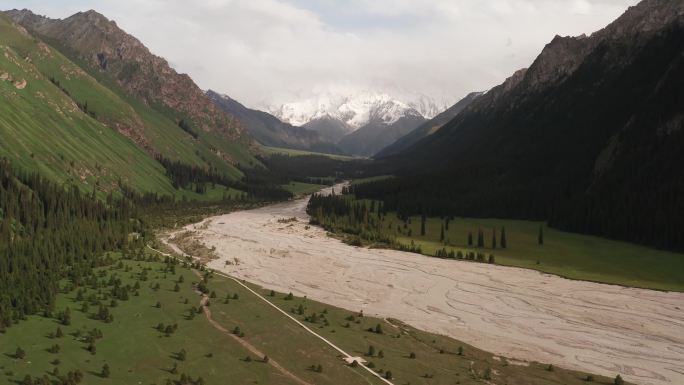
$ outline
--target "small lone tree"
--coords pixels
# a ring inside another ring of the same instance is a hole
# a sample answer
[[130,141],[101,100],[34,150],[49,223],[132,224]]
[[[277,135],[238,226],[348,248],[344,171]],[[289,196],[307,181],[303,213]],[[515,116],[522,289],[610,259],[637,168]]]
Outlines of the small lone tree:
[[624,381],[620,375],[619,374],[615,377],[614,381],[614,385],[624,385]]
[[393,378],[392,372],[388,370],[388,371],[385,372],[385,379],[390,380]]
[[422,214],[421,217],[421,236],[425,236],[426,234],[426,218],[425,214]]
[[55,337],[58,338],[62,338],[64,335],[62,329],[59,327],[58,326],[55,333]]
[[375,347],[372,345],[370,345],[368,349],[368,351],[367,355],[371,357],[375,355]]
[[266,355],[265,354],[262,360],[264,363],[268,363],[269,361],[269,357]]
[[108,364],[105,363],[102,368],[101,373],[102,374],[100,374],[102,378],[108,378],[110,375],[110,369],[108,365]]
[[492,370],[489,366],[488,368],[486,368],[483,375],[484,379],[489,381],[490,380],[492,379]]
[[543,227],[541,224],[539,228],[538,239],[538,245],[542,246],[544,243]]
[[17,359],[24,359],[26,355],[25,351],[20,347],[17,347],[16,351],[15,352],[14,357]]
[[477,247],[479,248],[483,248],[484,246],[484,235],[481,229],[478,230],[478,234]]
[[383,334],[382,326],[379,324],[377,324],[374,331],[377,334]]
[[500,245],[503,249],[507,248],[507,241],[506,236],[505,227],[502,226],[501,228]]
[[473,244],[473,239],[472,232],[469,232],[468,235],[468,246],[472,246]]
[[443,242],[445,238],[445,229],[443,224],[441,227],[440,237],[440,241],[442,241]]
[[495,230],[496,229],[492,228],[492,249],[496,249],[497,245],[497,242]]

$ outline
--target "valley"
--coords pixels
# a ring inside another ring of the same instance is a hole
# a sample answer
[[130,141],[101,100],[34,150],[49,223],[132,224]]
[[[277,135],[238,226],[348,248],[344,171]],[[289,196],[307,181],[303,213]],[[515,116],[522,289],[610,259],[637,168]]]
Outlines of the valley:
[[664,292],[570,280],[530,270],[470,262],[432,258],[404,252],[353,247],[327,236],[325,231],[309,225],[305,210],[307,198],[296,201],[215,217],[187,228],[196,234],[194,238],[214,250],[218,258],[208,263],[209,267],[262,286],[299,295],[369,315],[395,318],[420,329],[449,336],[502,356],[531,361],[546,362],[563,367],[608,375],[619,369],[628,379],[645,384],[675,383],[682,380],[679,355],[684,343],[682,339],[684,293]]
[[38,1],[6,0],[0,14],[0,384],[17,385],[357,385],[684,385],[684,4],[683,0],[479,1],[432,1],[316,2],[291,0],[158,2],[74,0]]

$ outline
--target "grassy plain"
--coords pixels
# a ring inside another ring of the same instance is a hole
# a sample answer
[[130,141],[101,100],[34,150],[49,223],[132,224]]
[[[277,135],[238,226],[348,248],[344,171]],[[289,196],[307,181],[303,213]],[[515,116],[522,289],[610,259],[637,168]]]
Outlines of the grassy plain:
[[[487,256],[493,253],[497,264],[533,269],[573,279],[583,280],[662,290],[684,291],[684,255],[629,243],[592,236],[562,231],[548,227],[545,223],[529,221],[497,219],[457,218],[450,221],[447,229],[444,219],[432,217],[426,219],[426,235],[421,236],[421,216],[410,217],[406,225],[391,211],[377,227],[378,231],[392,235],[398,242],[407,245],[412,242],[421,249],[422,254],[434,256],[440,250],[483,253]],[[476,248],[479,229],[484,233],[484,248]],[[501,248],[501,228],[505,228],[507,247]],[[540,226],[543,233],[543,245],[537,244]],[[474,247],[468,244],[468,233],[472,234]],[[496,237],[496,247],[492,247],[492,234]],[[442,226],[444,226],[444,240],[441,239]]]
[[318,191],[323,188],[327,186],[317,184],[298,182],[291,182],[287,185],[285,185],[282,187],[296,196],[310,194]]
[[308,151],[304,150],[300,150],[283,148],[276,147],[262,146],[261,149],[264,154],[269,155],[277,154],[295,156],[303,156],[316,155],[328,157],[332,159],[341,160],[345,161],[348,160],[363,159],[362,157],[358,157],[343,155],[331,154]]
[[[200,279],[196,272],[180,265],[172,269],[162,261],[151,261],[148,256],[145,260],[127,260],[94,270],[99,284],[86,287],[83,294],[63,283],[64,292],[57,297],[56,311],[70,309],[71,321],[65,326],[53,316],[32,316],[0,334],[0,383],[19,384],[27,374],[36,377],[46,376],[53,381],[73,370],[80,369],[85,384],[178,384],[183,373],[197,381],[200,376],[205,384],[349,384],[381,384],[379,380],[361,368],[347,365],[336,351],[258,298],[232,279],[214,273],[207,280],[212,322],[202,313],[191,316],[190,307],[198,307],[201,298],[195,290]],[[315,331],[351,354],[363,357],[381,374],[391,371],[394,384],[482,384],[489,378],[495,383],[518,384],[583,384],[587,374],[556,368],[550,372],[547,365],[532,363],[522,365],[499,358],[449,338],[419,331],[395,321],[367,317],[317,302],[251,286],[276,305],[306,323]],[[121,279],[120,287],[131,287],[129,298],[111,307],[112,280]],[[92,329],[100,329],[103,337],[95,341],[95,353],[90,352],[85,338]],[[99,301],[113,314],[113,321],[109,323],[96,319]],[[178,326],[169,335],[156,329],[158,324]],[[611,384],[610,379],[594,376],[597,384]],[[101,375],[105,363],[111,368],[108,379]],[[25,351],[24,358],[14,357],[18,346]],[[377,325],[381,325],[382,333],[371,332]],[[186,350],[185,360],[179,359],[180,350]],[[83,311],[83,302],[90,302],[89,310]],[[284,374],[275,363],[297,378]],[[371,345],[376,349],[372,356],[367,356]],[[59,345],[59,352],[49,352],[54,345]],[[56,338],[57,327],[65,334]],[[269,357],[269,364],[264,362],[261,353]],[[230,334],[239,327],[239,337]],[[310,369],[320,365],[321,371]]]

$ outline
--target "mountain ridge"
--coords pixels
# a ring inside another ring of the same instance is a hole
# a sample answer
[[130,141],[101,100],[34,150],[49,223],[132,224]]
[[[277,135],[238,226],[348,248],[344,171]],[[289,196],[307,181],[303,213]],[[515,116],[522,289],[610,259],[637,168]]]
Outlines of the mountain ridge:
[[381,190],[394,205],[408,211],[439,211],[438,215],[454,215],[546,220],[561,229],[628,240],[662,248],[681,250],[684,246],[678,232],[684,230],[684,220],[673,212],[683,212],[684,161],[681,150],[684,146],[684,115],[681,105],[684,76],[684,3],[674,0],[660,1],[644,0],[603,29],[589,36],[554,38],[527,69],[520,70],[481,97],[439,130],[398,154],[386,158],[385,162],[398,164],[399,181],[388,183],[386,189],[369,190],[366,197],[377,197]]
[[342,154],[341,150],[331,143],[324,141],[317,132],[303,127],[297,127],[281,121],[276,117],[266,112],[248,108],[229,96],[209,89],[206,93],[211,101],[215,103],[220,108],[236,117],[248,129],[252,136],[262,144],[267,146],[288,148],[335,154]]
[[381,158],[401,152],[419,141],[423,138],[432,134],[438,130],[456,116],[464,110],[479,97],[486,93],[484,92],[471,92],[455,104],[439,114],[383,148],[373,156],[376,158]]

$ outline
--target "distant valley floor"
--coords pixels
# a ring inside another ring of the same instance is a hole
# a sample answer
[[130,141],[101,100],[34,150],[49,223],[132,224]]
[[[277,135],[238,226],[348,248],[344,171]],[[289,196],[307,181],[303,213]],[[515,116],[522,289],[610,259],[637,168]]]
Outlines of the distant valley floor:
[[[207,247],[215,247],[220,259],[212,261],[209,266],[254,283],[285,292],[289,291],[323,302],[372,315],[396,318],[418,328],[447,335],[497,354],[530,361],[549,362],[559,366],[610,375],[619,371],[628,380],[644,384],[684,383],[684,365],[681,360],[684,349],[684,293],[664,292],[569,280],[531,270],[433,258],[398,251],[357,248],[328,237],[322,229],[307,226],[306,198],[255,210],[238,212],[209,219],[195,227]],[[293,217],[299,221],[277,221]]]

